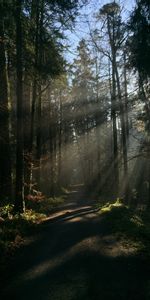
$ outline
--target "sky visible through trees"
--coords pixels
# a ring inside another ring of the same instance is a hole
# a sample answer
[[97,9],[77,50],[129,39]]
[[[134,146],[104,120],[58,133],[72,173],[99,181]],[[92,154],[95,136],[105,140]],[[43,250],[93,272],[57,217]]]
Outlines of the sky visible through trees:
[[[72,34],[69,30],[67,35],[68,39],[68,42],[71,47],[70,52],[66,54],[67,58],[70,60],[72,60],[76,52],[76,47],[78,43],[81,38],[85,38],[86,35],[88,39],[89,28],[88,23],[89,22],[90,22],[92,27],[94,22],[95,23],[93,19],[93,15],[97,10],[98,12],[99,8],[106,4],[109,1],[101,0],[98,1],[92,0],[87,2],[89,3],[83,7],[80,11],[79,17],[77,17],[75,27]],[[123,19],[127,20],[135,4],[135,0],[124,0],[126,1],[121,1],[119,2],[121,6],[123,9],[123,15],[122,13]]]

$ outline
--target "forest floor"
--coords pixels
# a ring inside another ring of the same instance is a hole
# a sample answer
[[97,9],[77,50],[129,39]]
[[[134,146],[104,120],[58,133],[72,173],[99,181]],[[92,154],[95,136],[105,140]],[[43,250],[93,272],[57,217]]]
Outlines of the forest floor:
[[47,300],[98,300],[96,299],[109,300],[146,300],[150,299],[150,213],[141,209],[137,210],[130,209],[117,201],[113,204],[107,204],[101,208],[95,205],[96,201],[88,199],[82,188],[74,186],[66,201],[54,211],[42,223],[38,225],[38,230],[18,249],[1,274],[1,299],[9,299],[22,300],[26,299]]

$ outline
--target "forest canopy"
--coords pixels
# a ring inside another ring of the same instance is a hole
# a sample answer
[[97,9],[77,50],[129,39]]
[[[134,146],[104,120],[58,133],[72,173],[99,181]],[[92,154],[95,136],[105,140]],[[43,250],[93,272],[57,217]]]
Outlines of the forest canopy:
[[[15,212],[24,212],[27,201],[37,195],[42,195],[45,199],[61,194],[63,189],[67,189],[70,185],[82,183],[87,191],[92,191],[96,195],[103,195],[107,198],[121,196],[128,202],[132,199],[135,190],[140,200],[144,187],[144,182],[149,182],[149,136],[150,92],[149,88],[150,70],[149,55],[150,51],[149,0],[137,0],[126,22],[124,9],[118,1],[107,2],[103,5],[99,1],[99,6],[93,15],[90,15],[89,1],[31,0],[0,0],[0,144],[0,192],[2,204],[13,203]],[[87,15],[81,16],[85,23],[86,34],[80,38],[72,59],[70,59],[69,51],[73,51],[68,44],[69,37],[73,39],[76,22],[80,22],[80,16],[85,8]],[[142,162],[141,168],[146,168],[143,180],[139,185],[141,171],[139,167],[139,160],[135,161],[135,157],[140,157]],[[148,188],[144,193],[145,201],[148,201]],[[89,13],[91,19],[91,24],[87,17]]]

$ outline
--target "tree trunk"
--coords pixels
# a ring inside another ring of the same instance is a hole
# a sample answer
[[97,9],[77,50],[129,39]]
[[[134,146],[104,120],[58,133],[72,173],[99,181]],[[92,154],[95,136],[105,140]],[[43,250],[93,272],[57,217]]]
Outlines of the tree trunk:
[[50,100],[49,105],[49,112],[50,116],[49,129],[49,141],[50,157],[50,185],[49,183],[50,187],[50,196],[54,197],[54,155],[53,138],[53,123],[52,108],[50,96],[49,97]]
[[[31,89],[32,87],[30,83],[29,84],[29,80],[28,76],[25,76],[24,81],[24,88],[23,86],[24,93],[23,97],[24,101],[24,106],[23,108],[24,116],[23,120],[24,124],[24,128],[27,130],[24,130],[24,183],[25,187],[24,191],[25,197],[30,193],[31,187],[31,173],[32,159],[30,151],[31,150],[30,145],[30,136],[31,118]],[[27,81],[27,85],[26,83]]]
[[[41,83],[40,81],[42,80],[39,80],[38,96],[37,107],[37,159],[39,159],[40,161],[41,155]],[[44,1],[42,0],[43,1],[39,1],[39,26],[37,25],[39,27],[38,46],[38,56],[37,58],[38,62],[38,66],[41,67],[42,65],[42,43],[43,25],[43,21],[44,5]],[[38,20],[37,21],[38,23]]]
[[111,35],[111,26],[109,16],[107,16],[107,24],[109,39],[110,44],[111,48],[111,52],[112,60],[111,58],[112,70],[112,82],[111,101],[111,113],[113,125],[113,142],[114,148],[113,146],[114,158],[114,164],[115,180],[116,190],[118,189],[119,181],[119,177],[118,158],[118,138],[117,133],[116,114],[117,105],[116,90],[116,79],[115,72],[116,54],[115,44],[114,35],[114,21],[113,24],[113,32]]
[[121,90],[119,77],[118,70],[116,62],[115,63],[115,70],[116,78],[118,93],[119,102],[120,110],[121,130],[122,128],[122,142],[123,152],[124,168],[125,174],[127,174],[128,167],[127,162],[127,143],[126,132],[125,119],[124,106],[124,102],[123,104],[122,99]]
[[129,125],[128,110],[128,98],[127,83],[127,77],[126,62],[126,54],[124,50],[124,91],[125,107],[125,113],[126,129],[127,138],[129,135]]
[[115,69],[117,85],[118,93],[119,102],[120,110],[120,118],[121,122],[122,136],[121,134],[122,140],[123,155],[124,169],[124,190],[126,202],[128,202],[129,192],[129,185],[128,170],[127,153],[127,139],[126,130],[125,113],[125,106],[123,102],[122,101],[122,97],[120,83],[118,70],[116,61],[115,64]]
[[41,187],[41,86],[39,82],[38,96],[37,99],[37,112],[36,129],[36,156],[37,162],[36,179],[37,184],[39,191]]
[[34,76],[32,90],[32,96],[31,115],[31,119],[30,138],[30,152],[32,153],[33,148],[34,134],[34,127],[35,115],[36,107],[37,89],[37,80],[38,82],[37,75],[37,71],[39,47],[39,5],[37,1],[38,0],[32,0],[32,6],[31,15],[31,19],[34,24],[36,33],[35,36],[34,55],[35,55],[34,62]]
[[33,27],[35,30],[34,52],[34,71],[32,87],[32,94],[31,113],[30,132],[30,144],[29,148],[30,156],[30,163],[28,173],[28,178],[27,180],[29,185],[29,189],[27,189],[27,193],[31,193],[31,189],[33,177],[33,150],[35,131],[35,120],[36,106],[37,96],[38,84],[37,67],[38,63],[39,47],[39,5],[38,0],[32,0],[31,13],[31,20],[33,23]]
[[60,109],[59,114],[60,115],[59,118],[59,132],[58,139],[59,137],[58,146],[58,182],[59,188],[61,187],[62,171],[62,130],[63,114],[62,98],[62,94],[60,90],[59,101],[59,105]]
[[[99,121],[100,117],[99,114],[99,110],[98,113],[96,111],[96,133],[97,149],[97,176],[96,181],[99,192],[101,191],[101,156],[100,145],[101,141],[100,132],[100,126]],[[96,55],[96,99],[97,109],[100,108],[99,95],[99,76],[98,59]]]
[[[40,190],[41,168],[41,149],[42,145],[41,142],[42,137],[41,134],[41,125],[42,119],[41,121],[42,115],[42,109],[41,104],[42,106],[41,91],[41,82],[40,73],[39,76],[38,90],[37,103],[37,113],[36,136],[36,148],[37,164],[38,165],[36,177],[37,177],[37,183]],[[39,25],[36,26],[39,27],[38,38],[38,55],[37,59],[38,65],[40,68],[42,65],[42,45],[43,23],[44,4],[44,2],[45,1],[41,0],[38,5],[39,5],[39,20],[37,20],[37,22],[39,21]]]
[[150,120],[150,105],[149,100],[146,95],[144,88],[144,85],[142,76],[139,72],[139,89],[141,96],[142,100],[145,104],[145,108],[147,117],[147,120]]
[[112,89],[111,106],[111,112],[113,124],[113,142],[114,148],[113,146],[114,158],[114,163],[115,179],[117,187],[118,189],[119,179],[119,175],[118,158],[118,139],[117,132],[116,115],[116,105],[117,107],[116,98],[116,85],[115,72],[114,59],[113,57],[112,66]]
[[17,137],[16,158],[16,191],[15,208],[15,212],[20,212],[20,213],[24,211],[24,156],[23,151],[24,147],[23,142],[23,84],[22,79],[23,75],[22,56],[22,16],[21,18],[22,10],[22,4],[20,0],[16,0],[16,59],[17,81]]
[[9,198],[10,201],[11,197],[12,188],[11,175],[11,161],[10,156],[11,158],[10,149],[9,125],[9,119],[8,98],[8,81],[7,74],[6,59],[5,55],[4,34],[4,25],[3,20],[4,19],[0,18],[0,86],[0,139],[0,194],[3,199]]

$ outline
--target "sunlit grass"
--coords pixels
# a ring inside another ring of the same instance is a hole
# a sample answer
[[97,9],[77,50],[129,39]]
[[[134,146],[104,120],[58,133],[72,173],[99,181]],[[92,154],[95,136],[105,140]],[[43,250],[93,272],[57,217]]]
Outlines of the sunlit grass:
[[115,202],[112,204],[107,203],[107,204],[103,206],[100,210],[101,213],[110,212],[113,208],[117,207],[115,208],[120,207],[124,207],[124,206],[120,199],[118,197],[116,201],[117,202]]

